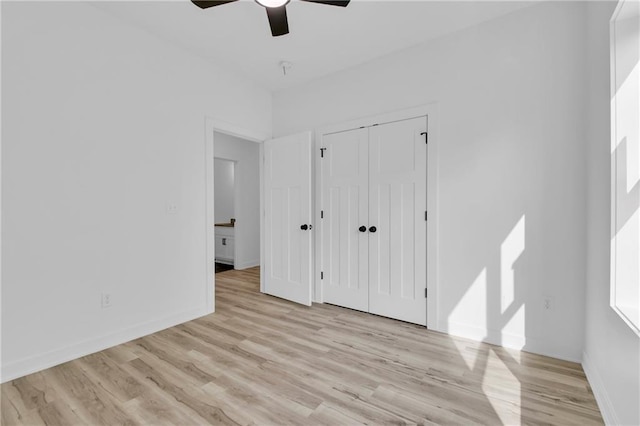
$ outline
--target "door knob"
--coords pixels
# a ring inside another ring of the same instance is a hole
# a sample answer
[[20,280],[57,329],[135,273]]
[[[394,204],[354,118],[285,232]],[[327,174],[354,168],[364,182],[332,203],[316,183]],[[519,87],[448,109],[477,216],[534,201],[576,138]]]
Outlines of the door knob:
[[306,230],[309,229],[309,228],[307,224],[304,224],[300,226],[301,231],[302,230]]
[[371,233],[375,233],[377,230],[378,229],[374,226],[371,226],[369,229],[369,230]]
[[360,232],[366,232],[367,228],[364,226],[360,226],[359,229]]

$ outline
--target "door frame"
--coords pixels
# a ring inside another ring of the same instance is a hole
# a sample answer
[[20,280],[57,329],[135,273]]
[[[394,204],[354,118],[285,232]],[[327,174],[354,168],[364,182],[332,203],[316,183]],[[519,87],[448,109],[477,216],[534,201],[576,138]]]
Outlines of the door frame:
[[[206,270],[205,291],[206,309],[209,314],[215,312],[215,248],[214,187],[214,131],[258,143],[260,147],[259,158],[263,159],[263,141],[269,139],[270,135],[260,133],[229,122],[217,119],[209,115],[205,115],[205,216],[206,254]],[[260,260],[262,265],[263,251],[263,215],[260,214],[260,236],[261,240],[260,251]],[[262,167],[262,161],[260,161],[260,211],[263,212],[262,195],[263,190]],[[261,279],[261,290],[263,284]]]
[[427,307],[427,329],[439,330],[438,317],[438,289],[439,285],[438,272],[439,245],[438,226],[439,215],[438,144],[439,140],[438,113],[439,107],[436,102],[415,107],[383,113],[325,126],[315,130],[313,144],[315,151],[314,172],[315,182],[314,187],[315,191],[313,217],[315,225],[315,247],[312,302],[323,303],[322,286],[320,275],[322,258],[322,229],[323,223],[320,218],[320,208],[322,204],[322,184],[321,167],[319,151],[321,147],[323,135],[385,123],[404,120],[426,116],[428,137],[427,152],[427,209],[428,213],[427,230],[427,257],[426,261],[428,298],[426,299]]

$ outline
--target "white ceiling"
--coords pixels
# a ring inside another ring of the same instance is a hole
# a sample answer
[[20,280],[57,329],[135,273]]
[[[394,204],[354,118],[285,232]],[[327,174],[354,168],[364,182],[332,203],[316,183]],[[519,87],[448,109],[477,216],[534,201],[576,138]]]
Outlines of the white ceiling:
[[[279,37],[271,37],[265,9],[251,0],[244,0],[204,10],[200,9],[187,0],[177,1],[117,1],[91,3],[102,9],[198,55],[212,60],[220,66],[248,77],[261,86],[273,91],[297,85],[323,76],[479,23],[530,5],[534,2],[502,1],[374,1],[352,0],[348,7],[342,8],[292,0],[287,6],[290,34]],[[285,77],[278,65],[283,59],[294,64]]]

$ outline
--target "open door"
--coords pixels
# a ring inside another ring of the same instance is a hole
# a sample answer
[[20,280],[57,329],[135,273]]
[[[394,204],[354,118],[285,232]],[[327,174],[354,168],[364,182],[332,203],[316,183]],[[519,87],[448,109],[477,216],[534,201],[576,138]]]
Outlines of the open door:
[[312,279],[311,263],[313,226],[311,222],[311,132],[269,140],[264,143],[264,202],[265,210],[264,225],[265,229],[264,260],[264,293],[307,305],[311,305]]

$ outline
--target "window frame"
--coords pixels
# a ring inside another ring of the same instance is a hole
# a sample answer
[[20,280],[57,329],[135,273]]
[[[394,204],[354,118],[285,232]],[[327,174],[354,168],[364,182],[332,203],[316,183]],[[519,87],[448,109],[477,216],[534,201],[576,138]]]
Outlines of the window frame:
[[[640,317],[637,319],[630,318],[626,312],[627,308],[623,309],[619,306],[616,296],[616,290],[618,285],[617,276],[618,272],[617,267],[618,246],[617,241],[618,226],[617,222],[618,194],[619,188],[617,179],[618,169],[617,165],[618,159],[617,149],[618,141],[618,131],[617,126],[618,122],[617,99],[618,86],[616,70],[617,70],[616,29],[616,23],[621,17],[621,13],[626,3],[634,3],[627,0],[619,0],[616,8],[610,20],[610,70],[611,98],[611,198],[610,202],[611,212],[611,226],[610,285],[610,306],[630,328],[634,331],[636,335],[640,336]],[[635,309],[640,309],[640,296],[636,302]],[[640,287],[640,281],[636,284]]]

